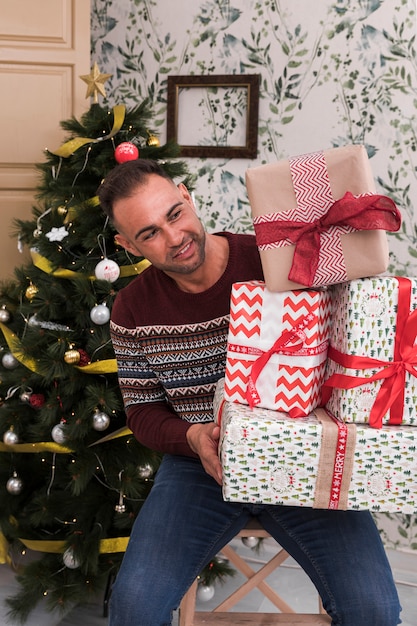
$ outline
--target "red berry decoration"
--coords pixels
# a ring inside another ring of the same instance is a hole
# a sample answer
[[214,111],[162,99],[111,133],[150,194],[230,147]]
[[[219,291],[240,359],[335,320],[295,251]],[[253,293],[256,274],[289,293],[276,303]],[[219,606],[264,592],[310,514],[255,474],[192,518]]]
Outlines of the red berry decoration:
[[136,145],[130,142],[121,142],[116,148],[114,154],[115,160],[119,163],[123,163],[128,161],[135,160],[139,157],[139,151]]

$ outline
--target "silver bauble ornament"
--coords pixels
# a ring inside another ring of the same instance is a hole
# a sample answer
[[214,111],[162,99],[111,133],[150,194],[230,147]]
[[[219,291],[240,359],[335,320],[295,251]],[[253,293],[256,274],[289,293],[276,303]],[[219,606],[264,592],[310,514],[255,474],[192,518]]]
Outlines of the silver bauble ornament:
[[30,398],[32,394],[32,392],[26,390],[22,392],[19,397],[22,402],[28,403],[30,402]]
[[139,477],[143,479],[147,479],[151,478],[154,473],[154,471],[152,467],[149,463],[146,463],[138,467],[138,473]]
[[126,510],[126,506],[123,504],[119,504],[115,505],[115,511],[118,513],[124,513]]
[[112,283],[116,281],[119,277],[120,273],[120,267],[115,261],[105,258],[96,265],[95,270],[95,275],[97,279],[106,280]]
[[109,427],[110,423],[110,419],[109,415],[102,411],[101,411],[96,410],[93,416],[93,428],[98,431],[103,431],[107,429]]
[[207,602],[213,598],[215,594],[215,589],[213,585],[207,585],[200,583],[198,586],[196,594],[198,599],[199,600],[203,602]]
[[21,479],[19,477],[16,472],[14,472],[12,477],[8,480],[6,484],[6,488],[9,494],[14,495],[19,495],[21,492],[23,487],[23,483]]
[[66,440],[65,425],[61,423],[59,423],[52,428],[51,434],[52,438],[55,442],[59,444],[63,444]]
[[65,566],[70,569],[76,569],[80,566],[80,562],[74,554],[74,552],[71,548],[67,548],[65,552],[63,554],[63,561]]
[[5,445],[13,445],[18,444],[19,440],[18,436],[15,431],[11,428],[6,431],[3,436],[3,441]]
[[110,319],[110,311],[108,307],[104,302],[95,306],[91,309],[90,314],[90,318],[95,324],[99,325],[103,325],[107,323]]
[[10,319],[10,314],[5,307],[6,306],[4,306],[0,308],[0,322],[7,323]]
[[243,537],[242,539],[242,543],[247,547],[251,548],[255,548],[258,544],[259,543],[259,539],[256,537]]
[[15,358],[13,354],[9,352],[6,352],[2,357],[2,364],[6,369],[10,369],[10,370],[14,369],[19,366],[19,361]]

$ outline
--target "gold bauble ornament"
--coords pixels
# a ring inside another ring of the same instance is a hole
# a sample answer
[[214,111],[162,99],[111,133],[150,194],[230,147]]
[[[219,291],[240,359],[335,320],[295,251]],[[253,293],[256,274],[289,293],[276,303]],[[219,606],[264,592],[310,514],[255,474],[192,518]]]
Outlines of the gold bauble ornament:
[[160,141],[157,136],[154,135],[148,132],[148,138],[146,142],[148,146],[153,147],[159,147],[160,145]]
[[64,361],[68,364],[77,364],[80,360],[80,356],[81,356],[79,351],[73,348],[72,348],[68,350],[67,350],[64,355]]
[[62,216],[66,216],[67,212],[68,214],[68,209],[64,206],[59,206],[57,209],[57,211],[58,215]]
[[26,297],[28,300],[32,300],[38,292],[38,288],[31,282],[29,286],[27,288],[25,293]]

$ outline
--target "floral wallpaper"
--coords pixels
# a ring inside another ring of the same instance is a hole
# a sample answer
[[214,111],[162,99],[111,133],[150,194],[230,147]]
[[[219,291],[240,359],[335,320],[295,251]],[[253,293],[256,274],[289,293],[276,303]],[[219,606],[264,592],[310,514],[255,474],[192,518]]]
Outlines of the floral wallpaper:
[[[308,152],[353,143],[366,145],[379,192],[391,196],[403,213],[403,224],[400,232],[390,236],[391,272],[410,276],[417,275],[417,229],[413,198],[417,198],[417,95],[416,0],[320,0],[183,0],[179,3],[168,0],[92,0],[92,57],[102,71],[113,75],[106,85],[108,102],[134,106],[149,97],[154,115],[154,129],[163,143],[166,139],[167,76],[171,75],[260,74],[260,91],[257,159],[189,158],[189,168],[196,176],[195,196],[202,219],[208,230],[251,231],[252,227],[244,180],[245,171],[248,167]],[[380,514],[377,521],[387,546],[417,551],[417,516]],[[231,125],[240,123],[237,111],[228,118]]]

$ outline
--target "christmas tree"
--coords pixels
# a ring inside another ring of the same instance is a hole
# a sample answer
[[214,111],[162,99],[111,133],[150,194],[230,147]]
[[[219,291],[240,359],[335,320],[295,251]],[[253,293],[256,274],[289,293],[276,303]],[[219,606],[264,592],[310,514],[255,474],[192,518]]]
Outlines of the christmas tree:
[[[60,123],[66,134],[64,143],[56,151],[46,151],[45,162],[39,165],[40,181],[31,220],[16,222],[19,241],[30,249],[31,263],[15,269],[15,279],[0,284],[0,427],[4,442],[0,445],[0,561],[16,561],[21,589],[9,602],[11,618],[24,623],[34,606],[42,599],[50,610],[65,611],[75,603],[87,601],[112,578],[121,562],[132,524],[151,487],[152,478],[160,462],[159,455],[141,446],[125,427],[125,415],[117,378],[117,369],[109,333],[110,312],[116,293],[148,266],[147,260],[131,256],[114,242],[114,230],[100,209],[95,191],[108,171],[118,162],[138,157],[158,160],[170,175],[192,186],[185,163],[177,159],[179,148],[174,142],[163,145],[149,128],[151,113],[146,102],[128,111],[122,104],[107,108],[98,104],[98,92],[105,97],[104,82],[109,77],[94,66],[89,75],[81,77],[88,84],[87,97],[94,96],[93,104],[80,120],[74,118]],[[205,580],[227,570],[209,566]],[[40,556],[27,563],[22,555],[26,549]]]

